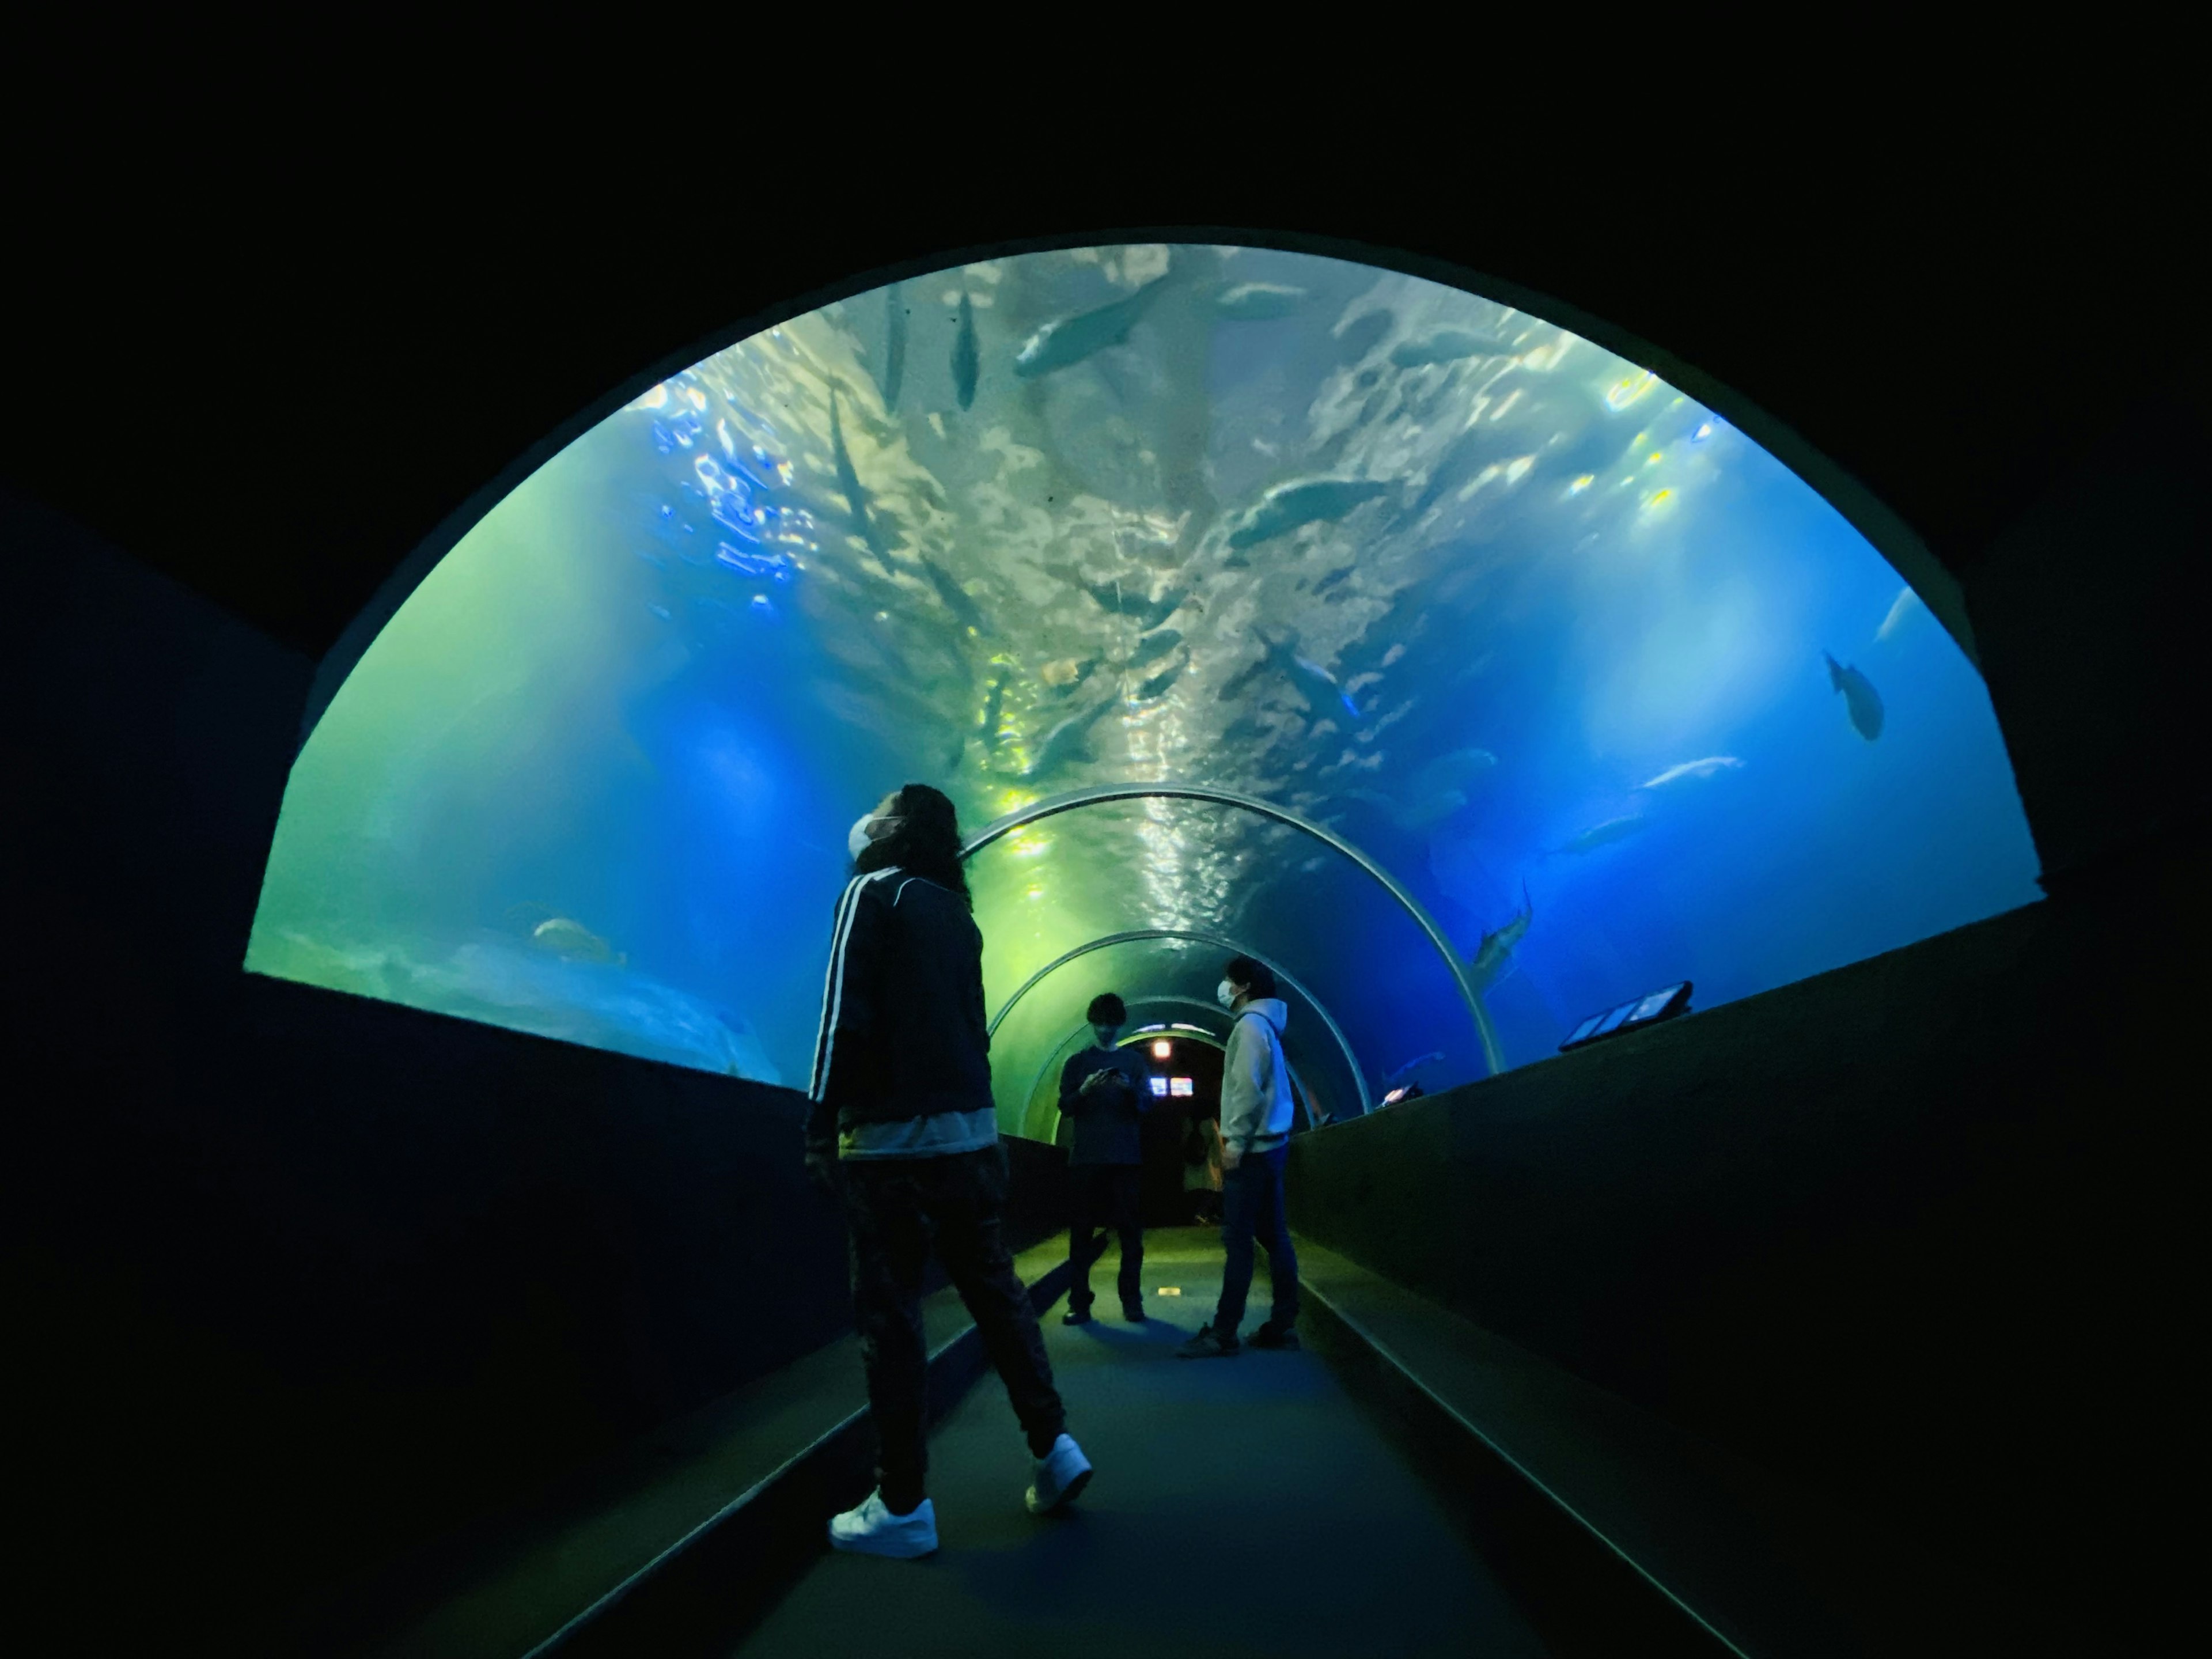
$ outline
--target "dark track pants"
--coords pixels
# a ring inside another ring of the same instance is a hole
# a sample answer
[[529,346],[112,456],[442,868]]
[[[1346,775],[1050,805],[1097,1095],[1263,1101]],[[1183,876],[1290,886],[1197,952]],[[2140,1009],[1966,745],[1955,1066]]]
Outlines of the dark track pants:
[[857,1329],[861,1339],[872,1413],[879,1437],[878,1484],[891,1510],[905,1513],[923,1498],[927,1460],[924,1426],[927,1356],[920,1310],[921,1279],[933,1241],[1005,1385],[1034,1455],[1043,1456],[1064,1426],[1065,1416],[1027,1291],[1017,1277],[1000,1229],[1007,1180],[1005,1151],[997,1145],[976,1152],[919,1159],[846,1160],[841,1165],[850,1234],[853,1292]]
[[1124,1305],[1141,1305],[1142,1231],[1139,1222],[1141,1165],[1085,1164],[1072,1166],[1070,1172],[1073,1211],[1070,1236],[1071,1285],[1069,1298],[1071,1310],[1088,1310],[1095,1298],[1090,1286],[1090,1270],[1104,1252],[1108,1225],[1119,1237],[1121,1254],[1116,1287]]
[[1233,1335],[1243,1316],[1254,1270],[1255,1237],[1268,1253],[1273,1285],[1273,1304],[1267,1323],[1281,1330],[1294,1326],[1299,1305],[1297,1266],[1287,1225],[1284,1192],[1287,1145],[1245,1157],[1235,1169],[1224,1170],[1222,1235],[1225,1256],[1223,1291],[1212,1327],[1223,1336]]

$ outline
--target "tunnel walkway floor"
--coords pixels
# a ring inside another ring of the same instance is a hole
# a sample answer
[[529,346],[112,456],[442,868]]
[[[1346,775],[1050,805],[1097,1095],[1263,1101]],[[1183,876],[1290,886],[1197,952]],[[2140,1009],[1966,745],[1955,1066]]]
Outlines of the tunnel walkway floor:
[[[828,1554],[798,1583],[736,1650],[746,1656],[1042,1653],[1056,1656],[1445,1654],[1539,1655],[1548,1651],[1507,1586],[1409,1462],[1316,1352],[1247,1351],[1231,1360],[1179,1361],[1175,1348],[1212,1312],[1222,1261],[1214,1231],[1187,1229],[1149,1232],[1143,1278],[1148,1322],[1137,1328],[1112,1313],[1085,1327],[1063,1327],[1058,1303],[1044,1316],[1048,1346],[1075,1434],[1097,1471],[1082,1500],[1063,1517],[1032,1518],[1022,1506],[1030,1457],[995,1376],[983,1378],[932,1437],[930,1484],[942,1547],[921,1563]],[[1114,1250],[1092,1272],[1101,1310],[1113,1309]],[[1261,1273],[1246,1334],[1267,1310],[1267,1277]]]

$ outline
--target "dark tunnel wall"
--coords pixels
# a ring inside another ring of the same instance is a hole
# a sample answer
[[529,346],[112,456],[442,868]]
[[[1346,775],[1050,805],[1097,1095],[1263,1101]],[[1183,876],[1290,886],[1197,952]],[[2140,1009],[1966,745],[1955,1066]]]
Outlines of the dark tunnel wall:
[[[2212,922],[2212,853],[2175,732],[2204,702],[2180,684],[2173,617],[2137,623],[2172,572],[2204,549],[2204,509],[2190,494],[2185,422],[2126,422],[2098,465],[2063,478],[1997,547],[1966,594],[2035,827],[2052,896],[2036,905],[1669,1025],[1378,1114],[1293,1144],[1291,1214],[1301,1229],[1600,1384],[1876,1517],[1863,1523],[1977,1576],[1976,1636],[1998,1651],[2166,1651],[2155,1630],[2189,1572],[2165,1519],[2189,1402],[2178,1280],[2201,1252],[2193,1158],[2177,1158],[2202,1092],[2203,937]],[[2106,580],[2094,600],[2081,592],[2088,548]]]
[[6,501],[0,531],[15,579],[4,647],[29,770],[8,792],[9,915],[36,951],[11,953],[10,1019],[17,1027],[5,1254],[17,1420],[40,1425],[13,1478],[19,1502],[41,1516],[17,1563],[32,1583],[91,1587],[67,1575],[91,1557],[127,1566],[131,1593],[77,1602],[70,1616],[87,1651],[184,1643],[223,1622],[281,1612],[474,1517],[510,1505],[598,1454],[837,1335],[847,1325],[841,1225],[801,1177],[797,1095],[241,973],[239,968],[311,665],[43,511]]

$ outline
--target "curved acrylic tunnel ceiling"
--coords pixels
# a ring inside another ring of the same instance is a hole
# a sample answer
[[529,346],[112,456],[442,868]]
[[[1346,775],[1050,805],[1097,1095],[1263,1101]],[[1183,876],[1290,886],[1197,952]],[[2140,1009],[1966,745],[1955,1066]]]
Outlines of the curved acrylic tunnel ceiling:
[[[890,784],[919,779],[946,788],[972,829],[1063,791],[1124,782],[1196,785],[1262,799],[1328,828],[1387,871],[1460,953],[1455,976],[1405,907],[1341,853],[1285,825],[1200,799],[1116,800],[1024,826],[970,860],[994,1008],[1054,957],[1101,936],[1151,929],[1230,938],[1282,963],[1341,1026],[1370,1087],[1403,1067],[1431,1089],[1487,1069],[1462,991],[1477,992],[1506,1065],[1545,1057],[1583,1014],[1685,977],[1707,1007],[1943,931],[2036,897],[2034,854],[1977,671],[1885,560],[1827,501],[1738,430],[1645,371],[1540,318],[1429,280],[1308,253],[1176,245],[1036,252],[957,269],[829,305],[716,352],[583,433],[488,511],[424,576],[358,659],[301,750],[289,783],[247,957],[252,969],[711,1070],[803,1083],[848,823]],[[1220,963],[1185,941],[1085,957],[1032,992],[994,1048],[1003,1095],[1038,1073],[1097,988],[1206,998]],[[1318,1092],[1355,1091],[1318,1045],[1295,1054]]]

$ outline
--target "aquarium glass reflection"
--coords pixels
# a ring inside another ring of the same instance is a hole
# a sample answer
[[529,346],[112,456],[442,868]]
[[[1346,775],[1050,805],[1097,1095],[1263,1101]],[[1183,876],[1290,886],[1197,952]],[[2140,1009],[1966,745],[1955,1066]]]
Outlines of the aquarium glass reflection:
[[[1451,941],[1448,963],[1385,888],[1311,835],[1230,807],[1146,799],[1060,815],[1000,839],[972,864],[993,1008],[1041,968],[1089,939],[1146,928],[1231,940],[1281,962],[1334,1016],[1375,1097],[1412,1080],[1430,1090],[1547,1056],[1589,1014],[1686,978],[1708,1008],[2032,901],[2036,862],[1994,717],[1977,671],[1881,556],[1823,499],[1728,422],[1644,370],[1539,318],[1452,288],[1355,264],[1248,247],[1127,246],[1040,253],[951,270],[829,306],[720,350],[587,430],[499,503],[431,570],[361,657],[296,761],[247,957],[252,969],[706,1070],[805,1085],[848,824],[889,787],[913,779],[945,787],[971,826],[1093,783],[1198,783],[1263,798],[1353,842],[1395,876]],[[1020,1097],[1098,988],[1207,995],[1219,952],[1183,944],[1073,960],[994,1050]],[[1342,1046],[1301,1012],[1290,1032],[1292,1061],[1328,1074]]]

